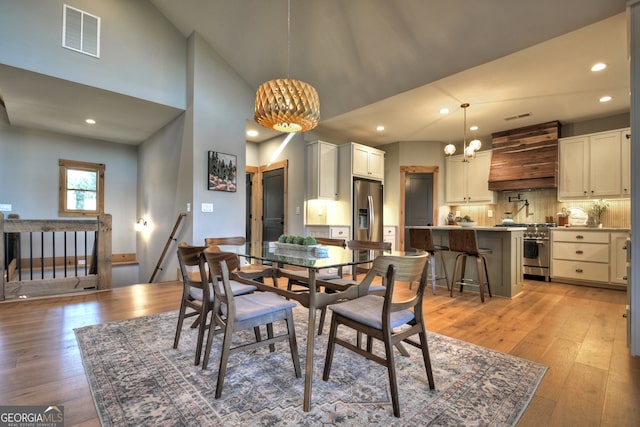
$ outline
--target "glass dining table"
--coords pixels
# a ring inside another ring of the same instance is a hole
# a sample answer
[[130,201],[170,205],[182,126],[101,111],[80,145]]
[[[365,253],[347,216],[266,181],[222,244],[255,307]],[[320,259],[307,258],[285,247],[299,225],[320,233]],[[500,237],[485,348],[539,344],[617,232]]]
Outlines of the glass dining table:
[[284,265],[308,268],[308,288],[302,291],[292,291],[262,283],[256,285],[260,290],[274,292],[298,302],[308,310],[307,343],[305,365],[305,382],[304,387],[303,410],[308,413],[311,406],[313,367],[313,360],[315,341],[316,310],[342,299],[353,299],[365,294],[367,290],[360,286],[337,286],[332,288],[331,292],[317,291],[316,286],[316,274],[321,269],[347,267],[354,269],[356,265],[370,263],[379,255],[388,255],[401,256],[415,254],[417,252],[407,252],[371,250],[355,250],[334,246],[328,246],[306,251],[288,249],[273,242],[264,242],[259,248],[247,243],[244,253],[239,255],[266,263],[270,263],[275,267],[280,267]]

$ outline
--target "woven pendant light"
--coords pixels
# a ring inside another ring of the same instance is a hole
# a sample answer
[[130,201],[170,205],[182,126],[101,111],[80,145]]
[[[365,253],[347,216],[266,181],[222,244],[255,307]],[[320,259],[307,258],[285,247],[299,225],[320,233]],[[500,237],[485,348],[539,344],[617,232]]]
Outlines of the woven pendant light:
[[[262,126],[281,132],[303,132],[313,129],[318,125],[320,118],[320,107],[318,95],[316,89],[308,83],[288,78],[267,81],[259,86],[256,93],[254,120]],[[290,0],[288,0],[288,12],[287,67],[289,70],[290,56]]]
[[320,117],[320,108],[318,94],[314,87],[303,81],[288,79],[269,80],[258,87],[256,95],[254,119],[258,123],[268,128],[283,132],[303,132],[313,129],[318,125]]

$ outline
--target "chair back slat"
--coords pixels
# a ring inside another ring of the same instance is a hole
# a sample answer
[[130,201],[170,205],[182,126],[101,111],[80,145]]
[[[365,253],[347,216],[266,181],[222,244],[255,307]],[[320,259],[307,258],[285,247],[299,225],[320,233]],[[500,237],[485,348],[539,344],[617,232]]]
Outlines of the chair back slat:
[[[177,254],[181,273],[183,282],[186,285],[199,288],[203,288],[201,281],[192,279],[190,272],[190,267],[195,267],[199,266],[199,258],[205,247],[203,246],[194,246],[182,245],[178,247]],[[208,276],[199,276],[203,278]]]
[[347,241],[344,239],[330,238],[316,237],[315,239],[318,244],[329,246],[336,246],[344,248],[348,247],[347,246]]
[[207,250],[203,251],[204,259],[208,265],[209,270],[213,277],[220,277],[222,273],[220,265],[220,261],[225,261],[228,267],[229,271],[235,271],[238,267],[239,263],[239,259],[238,255],[232,252],[224,252],[213,250],[208,250],[208,247]]
[[433,237],[431,229],[423,228],[410,228],[409,231],[410,246],[415,249],[426,250],[424,251],[433,252],[434,250]]
[[419,281],[423,273],[429,255],[425,253],[414,256],[379,256],[374,260],[372,269],[376,271],[380,275],[384,277],[387,273],[389,265],[396,265],[396,272],[393,280],[405,282]]
[[473,255],[479,254],[476,230],[464,229],[458,229],[454,230],[449,230],[449,247],[451,251],[457,252],[461,252]]
[[346,243],[348,247],[353,250],[376,250],[391,251],[392,246],[391,242],[363,241],[365,240],[350,240]]
[[227,245],[232,246],[238,246],[245,245],[246,241],[245,237],[241,236],[235,236],[231,237],[213,237],[205,238],[205,246],[223,246]]

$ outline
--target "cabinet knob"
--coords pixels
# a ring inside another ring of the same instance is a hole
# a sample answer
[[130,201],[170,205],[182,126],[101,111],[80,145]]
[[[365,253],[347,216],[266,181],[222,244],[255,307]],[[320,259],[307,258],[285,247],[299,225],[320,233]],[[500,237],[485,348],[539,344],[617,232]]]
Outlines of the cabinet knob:
[[575,254],[576,253],[577,254],[581,254],[585,253],[581,250],[576,250]]
[[583,271],[583,269],[579,268],[578,267],[575,271],[578,273],[582,273]]
[[576,239],[582,239],[585,237],[582,235],[576,235]]

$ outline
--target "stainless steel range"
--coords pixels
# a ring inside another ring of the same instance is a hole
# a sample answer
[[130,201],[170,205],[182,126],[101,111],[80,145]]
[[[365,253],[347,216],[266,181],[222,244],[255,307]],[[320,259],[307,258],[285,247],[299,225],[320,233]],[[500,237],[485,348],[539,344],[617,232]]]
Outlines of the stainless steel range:
[[550,248],[549,229],[557,225],[554,223],[539,223],[537,224],[523,224],[527,227],[524,236],[523,261],[523,274],[526,276],[536,276],[542,278],[546,281],[550,281]]

